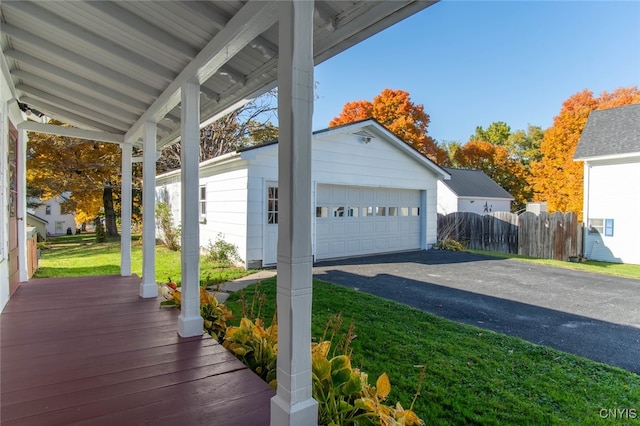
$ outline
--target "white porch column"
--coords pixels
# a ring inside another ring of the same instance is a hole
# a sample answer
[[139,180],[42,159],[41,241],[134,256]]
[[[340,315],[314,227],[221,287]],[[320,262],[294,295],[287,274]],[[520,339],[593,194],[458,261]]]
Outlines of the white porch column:
[[181,236],[181,287],[182,291],[181,312],[178,321],[178,334],[184,338],[203,334],[203,320],[200,313],[200,273],[199,266],[200,256],[199,233],[199,155],[200,133],[199,129],[200,109],[200,83],[193,79],[184,83],[181,90]]
[[28,266],[27,268],[28,257],[26,229],[27,217],[26,190],[27,186],[26,181],[26,150],[28,141],[27,130],[18,129],[17,158],[17,186],[18,190],[17,205],[17,209],[18,259],[19,281],[24,282],[28,280]]
[[156,166],[156,123],[148,121],[144,124],[143,151],[143,258],[143,277],[140,287],[139,295],[143,298],[153,298],[157,296],[158,292],[158,288],[155,278],[155,192]]
[[121,145],[121,152],[122,156],[121,161],[121,268],[121,276],[131,276],[131,215],[132,211],[131,207],[132,199],[132,146],[127,143]]
[[311,150],[313,95],[313,23],[314,1],[289,0],[280,2],[278,85],[279,146],[278,151],[279,206],[277,282],[277,292],[278,328],[277,393],[271,402],[271,425],[317,425],[317,403],[312,397],[311,352],[312,261],[311,222],[312,218],[311,181]]

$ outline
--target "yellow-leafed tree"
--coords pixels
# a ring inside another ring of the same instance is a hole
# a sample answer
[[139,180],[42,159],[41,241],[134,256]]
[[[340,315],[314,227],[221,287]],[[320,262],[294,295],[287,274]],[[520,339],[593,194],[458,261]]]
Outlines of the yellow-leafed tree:
[[371,102],[364,100],[350,102],[344,105],[342,112],[329,123],[330,127],[341,125],[369,118],[373,118],[382,124],[387,129],[439,165],[449,165],[448,155],[442,148],[438,147],[434,140],[427,133],[430,118],[424,110],[424,106],[420,104],[416,105],[411,100],[408,92],[401,90],[385,89]]
[[[77,222],[81,223],[95,219],[104,208],[106,231],[109,236],[118,236],[114,203],[114,191],[119,194],[121,182],[120,172],[121,166],[121,150],[117,144],[98,142],[81,139],[30,132],[27,153],[27,187],[39,189],[42,199],[54,198],[67,191],[71,191],[71,199],[61,207],[68,212],[75,212]],[[63,125],[59,121],[51,124]]]
[[591,111],[638,103],[640,103],[640,90],[636,87],[620,88],[610,93],[605,91],[599,97],[594,97],[592,91],[584,90],[573,95],[563,103],[560,113],[554,119],[553,125],[545,132],[540,149],[542,157],[540,161],[532,162],[531,167],[532,176],[530,180],[536,201],[547,201],[547,211],[576,212],[582,219],[583,201],[583,162],[573,162],[573,156],[582,132]]

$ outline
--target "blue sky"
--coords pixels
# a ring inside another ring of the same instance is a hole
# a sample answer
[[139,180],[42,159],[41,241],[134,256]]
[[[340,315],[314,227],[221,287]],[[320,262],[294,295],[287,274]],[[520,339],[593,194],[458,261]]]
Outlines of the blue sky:
[[428,133],[439,142],[457,140],[465,143],[478,125],[485,127],[495,121],[505,121],[513,130],[524,129],[530,124],[548,128],[568,97],[584,89],[592,90],[595,95],[621,87],[640,86],[640,1],[464,1],[444,0],[315,67],[316,95],[313,130],[326,128],[330,120],[339,114],[345,103],[356,100],[371,100],[385,88],[400,89],[408,91],[413,102],[424,106],[431,119]]

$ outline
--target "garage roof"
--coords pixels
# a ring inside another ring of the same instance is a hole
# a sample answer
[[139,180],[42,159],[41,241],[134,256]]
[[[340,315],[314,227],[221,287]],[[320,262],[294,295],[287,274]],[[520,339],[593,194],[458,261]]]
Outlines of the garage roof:
[[494,198],[514,200],[513,196],[500,186],[481,170],[475,170],[451,168],[442,168],[451,175],[451,179],[442,183],[446,184],[458,197],[473,197]]
[[[252,98],[276,86],[278,47],[278,1],[108,1],[74,0],[48,1],[4,0],[0,6],[2,56],[0,66],[12,85],[10,89],[23,111],[41,113],[80,128],[123,136],[126,140],[135,142],[141,139],[143,123],[149,120],[158,122],[158,149],[176,141],[180,131],[180,86],[188,79],[197,79],[201,85],[201,121],[213,120]],[[316,65],[393,24],[431,5],[436,1],[397,0],[391,1],[365,0],[361,1],[316,1],[314,19],[314,58]]]

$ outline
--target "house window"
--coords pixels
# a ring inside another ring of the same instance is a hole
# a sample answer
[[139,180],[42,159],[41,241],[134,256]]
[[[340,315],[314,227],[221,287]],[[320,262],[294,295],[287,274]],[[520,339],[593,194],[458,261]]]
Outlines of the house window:
[[200,222],[205,224],[206,220],[207,209],[206,200],[206,185],[202,185],[204,186],[200,186],[199,198],[200,212]]
[[55,233],[58,234],[62,234],[63,232],[64,222],[62,221],[56,221],[55,224]]
[[589,225],[588,232],[591,233],[603,233],[604,225],[604,219],[593,219],[593,218],[589,220]]
[[267,187],[267,224],[278,224],[278,187]]
[[604,228],[604,235],[608,237],[612,237],[614,234],[614,220],[612,219],[605,219]]
[[45,215],[51,215],[51,206],[49,205],[48,204],[45,208]]

